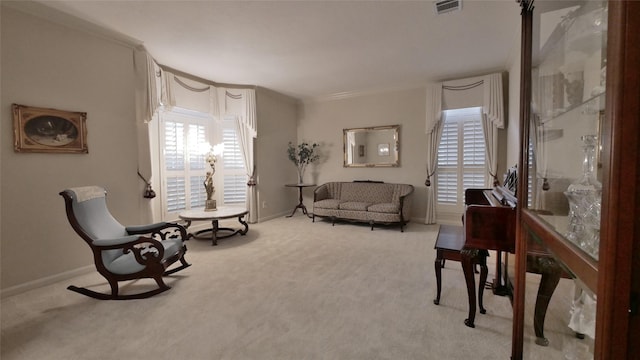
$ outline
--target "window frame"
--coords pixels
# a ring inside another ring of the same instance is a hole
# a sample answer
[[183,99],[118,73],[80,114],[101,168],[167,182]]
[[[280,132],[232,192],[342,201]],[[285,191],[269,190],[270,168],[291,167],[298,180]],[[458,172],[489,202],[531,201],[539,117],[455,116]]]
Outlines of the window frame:
[[[248,178],[241,152],[239,135],[236,124],[236,116],[224,116],[220,121],[209,114],[177,107],[169,109],[161,107],[158,113],[159,124],[158,135],[158,151],[161,194],[160,199],[160,207],[161,221],[176,221],[180,212],[190,209],[203,207],[206,196],[204,185],[200,186],[204,181],[206,174],[210,169],[205,160],[205,153],[207,149],[201,147],[197,150],[202,152],[196,161],[201,162],[202,166],[196,169],[189,169],[189,151],[185,150],[182,155],[185,166],[184,170],[167,170],[166,154],[167,150],[166,143],[167,129],[166,125],[168,121],[188,124],[184,126],[185,130],[191,125],[203,126],[205,134],[204,139],[211,146],[215,144],[225,144],[225,138],[224,133],[230,130],[235,134],[233,156],[241,167],[230,169],[225,165],[225,152],[229,152],[224,145],[223,155],[219,155],[213,179],[215,190],[214,197],[219,205],[244,205],[248,195],[246,185]],[[169,212],[169,202],[168,179],[173,175],[184,178],[184,208],[180,208]],[[230,175],[240,179],[232,182],[236,188],[244,187],[244,194],[241,198],[231,202],[225,197],[225,181]],[[203,196],[202,201],[194,206],[189,202],[192,192],[191,178],[196,176],[200,178],[193,186],[197,188],[197,192]],[[187,138],[189,134],[184,134],[182,138]]]
[[[466,188],[487,188],[486,149],[482,119],[482,107],[471,107],[469,108],[443,110],[443,131],[441,141],[438,148],[436,179],[436,205],[438,213],[461,214],[464,210],[464,192]],[[441,159],[453,163],[452,151],[441,153],[442,146],[447,146],[446,138],[447,132],[454,125],[457,138],[456,140],[455,164],[441,165]],[[456,183],[453,191],[449,190],[446,197],[441,191],[445,186],[451,188],[451,182],[444,181],[445,177],[454,178]],[[465,135],[465,124],[473,127],[472,139]],[[455,201],[442,202],[441,197],[452,199],[451,193],[455,191]],[[467,160],[465,160],[465,147],[473,152],[467,154]],[[478,151],[482,151],[482,161],[478,162]]]

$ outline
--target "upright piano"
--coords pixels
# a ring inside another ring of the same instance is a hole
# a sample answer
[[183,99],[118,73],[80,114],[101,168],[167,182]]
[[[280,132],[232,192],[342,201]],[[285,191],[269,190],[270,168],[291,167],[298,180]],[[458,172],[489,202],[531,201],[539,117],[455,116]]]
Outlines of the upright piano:
[[465,248],[492,250],[497,251],[496,269],[492,287],[494,294],[501,295],[508,295],[508,289],[503,285],[502,252],[515,253],[515,244],[516,212],[517,199],[511,192],[502,186],[497,186],[492,189],[465,189],[465,211],[463,219],[465,230]]
[[[497,186],[492,189],[466,189],[465,194],[465,200],[466,208],[463,217],[465,242],[463,256],[479,256],[473,250],[493,250],[497,252],[495,277],[491,286],[494,294],[513,297],[513,286],[508,272],[508,268],[502,260],[502,252],[515,253],[516,233],[516,214],[517,198],[506,188],[502,186]],[[527,272],[541,274],[541,280],[538,290],[534,313],[534,330],[537,338],[536,343],[543,346],[548,345],[548,341],[544,336],[544,320],[550,299],[561,277],[570,277],[553,259],[552,255],[532,240],[527,245],[528,252],[527,259]],[[474,327],[475,309],[475,294],[469,293],[469,317],[465,322],[469,327]],[[465,279],[475,282],[473,274],[468,274],[468,268],[465,272]],[[471,289],[475,288],[475,284],[466,284],[471,285]],[[467,258],[467,264],[472,263]]]

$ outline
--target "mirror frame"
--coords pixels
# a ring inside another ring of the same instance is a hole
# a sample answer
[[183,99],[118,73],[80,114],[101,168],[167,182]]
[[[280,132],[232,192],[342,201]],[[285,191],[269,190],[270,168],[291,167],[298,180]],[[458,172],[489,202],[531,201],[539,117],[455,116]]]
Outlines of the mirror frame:
[[[400,125],[389,125],[387,126],[379,126],[360,128],[351,128],[343,129],[343,152],[344,156],[343,165],[345,167],[353,167],[357,168],[368,167],[399,167],[400,163],[400,150],[399,133]],[[389,147],[389,155],[392,160],[388,162],[366,163],[348,163],[348,150],[347,143],[348,133],[372,132],[381,131],[383,130],[393,130],[393,139]]]

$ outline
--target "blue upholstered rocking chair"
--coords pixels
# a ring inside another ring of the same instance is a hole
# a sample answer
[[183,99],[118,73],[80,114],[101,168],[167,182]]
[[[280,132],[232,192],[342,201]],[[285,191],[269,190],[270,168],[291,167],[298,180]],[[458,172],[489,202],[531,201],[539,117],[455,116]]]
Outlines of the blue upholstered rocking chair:
[[[65,200],[67,217],[72,227],[86,242],[92,249],[97,271],[106,278],[111,288],[111,294],[106,294],[70,285],[69,290],[94,298],[104,300],[117,300],[146,298],[170,289],[163,281],[163,276],[169,275],[191,266],[184,258],[186,247],[183,242],[188,237],[185,229],[182,225],[165,222],[140,226],[123,227],[110,213],[106,204],[106,192],[104,188],[96,186],[88,186],[63,190],[60,194]],[[118,293],[118,282],[152,277],[159,287],[146,292],[124,295]],[[170,270],[166,269],[179,260],[181,265]]]

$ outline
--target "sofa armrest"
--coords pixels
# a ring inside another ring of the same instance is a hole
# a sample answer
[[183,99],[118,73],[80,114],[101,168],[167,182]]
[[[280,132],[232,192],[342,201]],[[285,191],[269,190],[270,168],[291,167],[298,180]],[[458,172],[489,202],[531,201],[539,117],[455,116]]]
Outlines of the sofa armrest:
[[399,199],[400,203],[400,216],[403,221],[410,219],[411,215],[411,199],[412,199],[410,195],[414,192],[414,188],[411,184],[404,193],[400,195]]
[[327,183],[322,185],[318,186],[314,191],[314,203],[325,199],[329,199],[329,192]]

